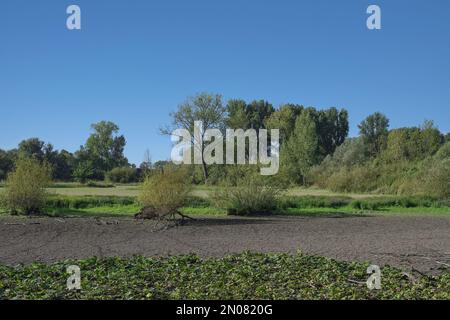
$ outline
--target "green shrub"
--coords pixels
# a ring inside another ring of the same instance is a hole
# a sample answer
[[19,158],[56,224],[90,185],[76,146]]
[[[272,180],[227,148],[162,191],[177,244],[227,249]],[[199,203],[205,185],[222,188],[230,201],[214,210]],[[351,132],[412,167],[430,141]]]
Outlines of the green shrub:
[[450,141],[448,141],[439,149],[435,156],[436,159],[441,160],[450,160]]
[[94,171],[93,164],[89,162],[80,162],[75,168],[73,172],[73,176],[75,180],[76,181],[84,184],[87,180],[93,178],[94,174]]
[[141,193],[138,198],[140,203],[145,207],[148,207],[156,210],[162,213],[171,213],[175,212],[185,204],[192,187],[185,172],[180,170],[169,171],[167,170],[163,173],[156,173],[146,177],[143,184]]
[[427,194],[446,199],[450,199],[450,160],[444,160],[430,167],[426,174],[425,182],[424,187]]
[[106,174],[106,179],[114,183],[130,183],[137,182],[138,180],[138,173],[136,168],[128,167],[118,167],[113,169]]
[[240,185],[233,187],[227,187],[215,191],[212,196],[213,201],[217,207],[222,208],[227,210],[228,214],[233,215],[267,214],[272,212],[277,209],[277,205],[279,197],[282,194],[283,190],[279,185],[265,183],[267,182],[261,177],[256,176],[252,178],[250,177],[241,181]]
[[101,182],[95,181],[88,181],[85,186],[87,187],[96,188],[114,188],[115,186],[113,184]]
[[48,164],[39,162],[40,161],[30,158],[22,158],[17,161],[15,170],[9,174],[7,180],[2,202],[5,207],[13,214],[21,213],[22,214],[35,214],[41,212],[45,205],[47,194],[45,188],[51,183],[51,170]]
[[360,165],[349,168],[343,168],[330,176],[327,180],[327,188],[337,192],[367,192],[375,190],[377,186],[378,173],[376,169],[369,165]]

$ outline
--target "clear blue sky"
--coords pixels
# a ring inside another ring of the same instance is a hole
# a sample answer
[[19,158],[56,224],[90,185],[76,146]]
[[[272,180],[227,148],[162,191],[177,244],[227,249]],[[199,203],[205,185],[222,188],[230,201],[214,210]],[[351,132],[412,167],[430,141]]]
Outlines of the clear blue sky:
[[[131,162],[140,163],[147,147],[155,160],[169,158],[171,145],[169,138],[158,134],[158,128],[169,122],[168,113],[188,96],[203,91],[222,93],[224,98],[265,99],[277,106],[281,103],[290,102],[323,108],[333,106],[346,108],[350,111],[351,135],[357,135],[357,125],[365,116],[376,111],[384,112],[391,119],[391,127],[419,125],[424,119],[433,119],[442,131],[450,132],[450,0],[402,0],[388,1],[340,0],[290,0],[154,0],[142,1],[58,0],[48,1],[2,0],[0,6],[0,148],[11,149],[24,138],[37,137],[54,144],[57,149],[75,150],[84,143],[90,132],[90,124],[102,120],[116,121],[127,140],[126,155]],[[369,31],[366,27],[366,9],[369,4],[379,4],[382,10],[382,31]],[[66,30],[66,7],[71,4],[80,5],[82,12],[82,31]]]

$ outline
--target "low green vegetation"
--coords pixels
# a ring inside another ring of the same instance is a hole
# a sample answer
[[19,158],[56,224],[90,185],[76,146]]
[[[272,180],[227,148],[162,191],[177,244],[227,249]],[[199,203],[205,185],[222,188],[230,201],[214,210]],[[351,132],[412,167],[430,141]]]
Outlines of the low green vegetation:
[[142,192],[138,197],[138,201],[146,208],[150,208],[161,214],[172,214],[185,205],[192,187],[192,185],[188,182],[186,174],[183,170],[175,170],[171,171],[167,171],[150,175],[145,178],[142,188]]
[[46,187],[50,184],[51,178],[51,168],[45,163],[41,163],[37,160],[32,158],[22,158],[17,161],[17,164],[15,170],[9,173],[6,181],[5,190],[1,195],[0,203],[0,207],[3,207],[13,214],[37,214],[41,212],[45,205],[47,197]]
[[[408,275],[398,269],[387,266],[382,269],[381,290],[369,290],[366,285],[368,263],[353,263],[339,262],[328,258],[299,254],[295,255],[251,253],[247,252],[222,258],[202,259],[194,255],[176,256],[165,258],[153,258],[135,257],[131,259],[114,258],[100,259],[94,258],[77,261],[68,261],[47,265],[36,263],[26,266],[14,267],[0,266],[0,299],[246,299],[412,299],[450,299],[450,271],[446,270],[437,276],[424,276]],[[66,268],[70,265],[78,265],[81,270],[81,291],[69,291],[66,287],[67,277]]]
[[227,214],[233,215],[271,214],[277,211],[279,199],[284,190],[283,188],[275,184],[269,183],[262,177],[257,175],[255,175],[241,180],[236,187],[227,186],[221,189],[217,189],[211,196],[212,203],[218,208],[226,210]]
[[[353,198],[345,196],[293,196],[285,195],[280,197],[271,204],[271,214],[292,215],[302,215],[321,216],[341,214],[350,215],[371,214],[375,215],[394,214],[408,214],[412,215],[425,214],[429,215],[438,214],[450,215],[450,200],[442,200],[430,197],[401,197],[397,196],[381,197]],[[53,216],[132,216],[140,211],[143,206],[136,197],[102,196],[76,196],[50,195],[47,199],[43,212]],[[217,200],[202,196],[191,195],[184,198],[184,205],[180,208],[180,212],[186,215],[218,216],[230,214],[229,208],[215,205]],[[246,214],[267,214],[268,211],[261,210]],[[0,205],[0,213],[8,211]]]
[[80,209],[91,208],[111,206],[124,206],[131,205],[136,203],[136,199],[132,197],[101,196],[52,196],[47,199],[46,206],[52,208],[57,208]]

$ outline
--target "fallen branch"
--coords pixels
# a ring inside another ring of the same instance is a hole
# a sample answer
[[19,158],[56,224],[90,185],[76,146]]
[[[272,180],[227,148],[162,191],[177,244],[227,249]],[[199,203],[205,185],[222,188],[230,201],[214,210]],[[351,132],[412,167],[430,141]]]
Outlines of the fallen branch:
[[135,216],[136,219],[146,219],[161,220],[168,217],[175,218],[175,215],[179,215],[182,219],[184,222],[184,219],[195,220],[195,219],[189,216],[182,213],[178,210],[169,209],[171,210],[164,209],[158,210],[153,208],[147,207],[145,207],[138,213]]

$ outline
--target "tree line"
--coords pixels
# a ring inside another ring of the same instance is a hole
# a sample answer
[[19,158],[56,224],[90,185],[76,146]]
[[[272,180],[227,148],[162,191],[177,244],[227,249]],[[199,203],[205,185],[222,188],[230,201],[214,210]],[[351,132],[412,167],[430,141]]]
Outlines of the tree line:
[[[21,158],[32,158],[46,163],[50,166],[53,180],[60,181],[78,181],[84,183],[89,180],[103,180],[108,177],[117,180],[113,182],[128,182],[137,181],[140,171],[148,169],[150,164],[147,160],[142,163],[140,168],[136,168],[128,162],[128,160],[124,155],[124,149],[126,141],[124,136],[118,134],[119,130],[118,126],[112,122],[108,121],[102,121],[91,126],[93,132],[89,137],[84,145],[80,146],[80,149],[73,153],[66,150],[55,150],[52,144],[43,141],[37,138],[26,139],[19,143],[18,147],[8,151],[0,150],[0,180],[5,179],[14,168],[15,163]],[[124,177],[126,181],[118,181]]]
[[[414,179],[422,183],[426,176],[434,176],[436,181],[450,181],[450,172],[448,168],[450,132],[444,135],[431,121],[425,121],[421,126],[393,129],[389,129],[389,119],[378,111],[370,115],[359,124],[359,137],[348,138],[349,129],[348,110],[334,107],[323,109],[288,103],[275,107],[267,100],[256,100],[249,102],[239,99],[224,100],[220,94],[200,93],[181,103],[174,112],[170,113],[171,123],[160,131],[164,134],[170,134],[174,128],[183,128],[193,133],[194,121],[202,121],[205,129],[244,129],[280,129],[280,172],[273,180],[294,185],[315,185],[340,191],[374,191],[399,192],[412,188]],[[162,161],[152,164],[149,154],[139,167],[130,164],[124,155],[125,137],[119,134],[119,127],[111,122],[103,121],[92,125],[93,132],[76,153],[54,150],[52,145],[35,138],[22,141],[16,149],[6,151],[0,150],[0,180],[5,179],[19,157],[32,157],[51,165],[54,180],[67,181],[110,180],[114,182],[132,182],[141,180],[148,170],[162,170],[171,163]],[[203,161],[203,165],[190,165],[188,171],[193,183],[236,183],[251,170],[250,166],[234,165],[228,166],[206,165]],[[432,163],[436,173],[424,170]]]

